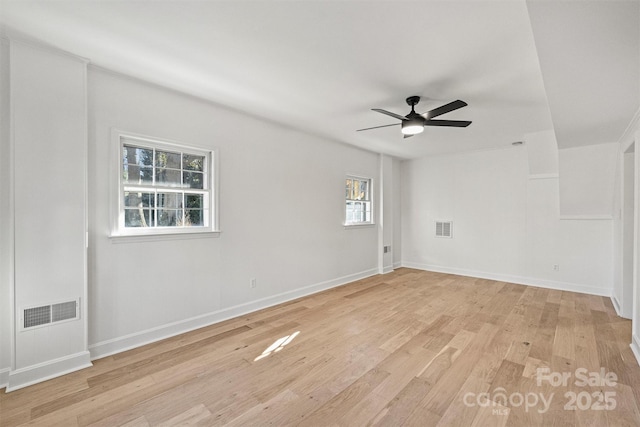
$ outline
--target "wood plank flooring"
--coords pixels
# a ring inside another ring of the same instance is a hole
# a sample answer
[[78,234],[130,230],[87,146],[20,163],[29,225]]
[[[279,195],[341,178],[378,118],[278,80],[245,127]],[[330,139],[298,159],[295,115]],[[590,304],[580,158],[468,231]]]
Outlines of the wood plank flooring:
[[[640,369],[630,349],[631,322],[617,317],[608,298],[408,269],[399,269],[390,274],[373,277],[96,361],[91,368],[7,394],[0,392],[0,426],[5,427],[24,425],[57,426],[165,426],[202,425],[262,426],[271,425],[330,426],[640,426]],[[617,376],[606,383],[601,373]]]

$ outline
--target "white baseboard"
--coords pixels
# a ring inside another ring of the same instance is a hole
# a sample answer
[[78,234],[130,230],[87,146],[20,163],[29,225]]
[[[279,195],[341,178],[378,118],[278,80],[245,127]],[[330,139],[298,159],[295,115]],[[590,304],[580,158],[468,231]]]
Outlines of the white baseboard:
[[519,276],[508,275],[471,270],[408,262],[403,261],[401,266],[409,268],[457,275],[485,279],[501,281],[505,282],[532,286],[557,290],[574,292],[602,296],[611,297],[611,290],[572,283],[547,280],[543,279]]
[[91,360],[98,359],[135,348],[220,322],[302,297],[346,284],[358,280],[378,274],[378,269],[376,268],[301,288],[220,310],[191,318],[146,330],[90,345]]
[[632,335],[632,342],[630,345],[638,364],[640,365],[640,338],[639,338],[634,335]]
[[612,305],[613,305],[617,315],[621,317],[622,317],[621,312],[621,307],[617,298],[615,295],[612,295],[611,297]]
[[5,388],[8,386],[10,368],[2,368],[4,369],[0,369],[0,389]]
[[402,262],[400,261],[396,262],[394,262],[393,265],[393,269],[397,269],[402,267]]
[[41,382],[92,366],[90,359],[90,355],[88,351],[82,352],[16,370],[8,372],[8,382],[6,392],[9,392]]
[[623,312],[622,306],[621,305],[619,301],[615,295],[611,296],[612,305],[613,305],[617,315],[622,318],[629,319],[631,319],[631,315]]

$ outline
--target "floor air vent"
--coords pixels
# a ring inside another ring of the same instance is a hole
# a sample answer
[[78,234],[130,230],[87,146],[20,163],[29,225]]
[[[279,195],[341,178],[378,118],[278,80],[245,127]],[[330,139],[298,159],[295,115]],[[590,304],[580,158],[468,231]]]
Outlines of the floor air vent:
[[79,300],[75,300],[65,302],[41,306],[27,308],[23,310],[22,329],[28,329],[69,320],[74,320],[79,318]]

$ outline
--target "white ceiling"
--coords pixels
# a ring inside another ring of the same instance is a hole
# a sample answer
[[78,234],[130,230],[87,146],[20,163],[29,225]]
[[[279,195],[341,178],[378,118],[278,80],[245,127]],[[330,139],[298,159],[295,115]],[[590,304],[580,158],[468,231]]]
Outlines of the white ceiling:
[[[637,110],[640,97],[639,1],[554,2],[494,1],[254,1],[55,1],[1,0],[0,18],[8,36],[37,40],[89,59],[93,64],[178,90],[253,115],[338,141],[404,158],[505,146],[531,132],[555,128],[560,147],[617,141]],[[404,100],[409,95],[423,96],[417,112],[423,112],[458,98],[470,105],[439,118],[474,121],[468,128],[427,128],[423,134],[403,140],[398,126],[356,133],[356,129],[394,123],[394,119],[369,110],[377,107],[405,115],[410,111]],[[583,3],[596,3],[589,10]]]
[[639,107],[640,87],[640,1],[536,1],[527,3],[532,24],[547,97],[559,146],[565,148],[587,145],[617,142]]

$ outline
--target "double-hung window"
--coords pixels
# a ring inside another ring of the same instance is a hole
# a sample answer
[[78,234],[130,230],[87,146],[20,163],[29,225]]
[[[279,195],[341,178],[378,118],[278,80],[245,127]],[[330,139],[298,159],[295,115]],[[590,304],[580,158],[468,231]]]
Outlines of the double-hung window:
[[119,179],[119,205],[117,235],[128,235],[185,233],[215,231],[213,180],[213,170],[214,152],[150,139],[119,135],[120,168]]
[[372,224],[372,209],[371,186],[371,179],[352,176],[347,176],[345,188],[345,225],[357,225]]

